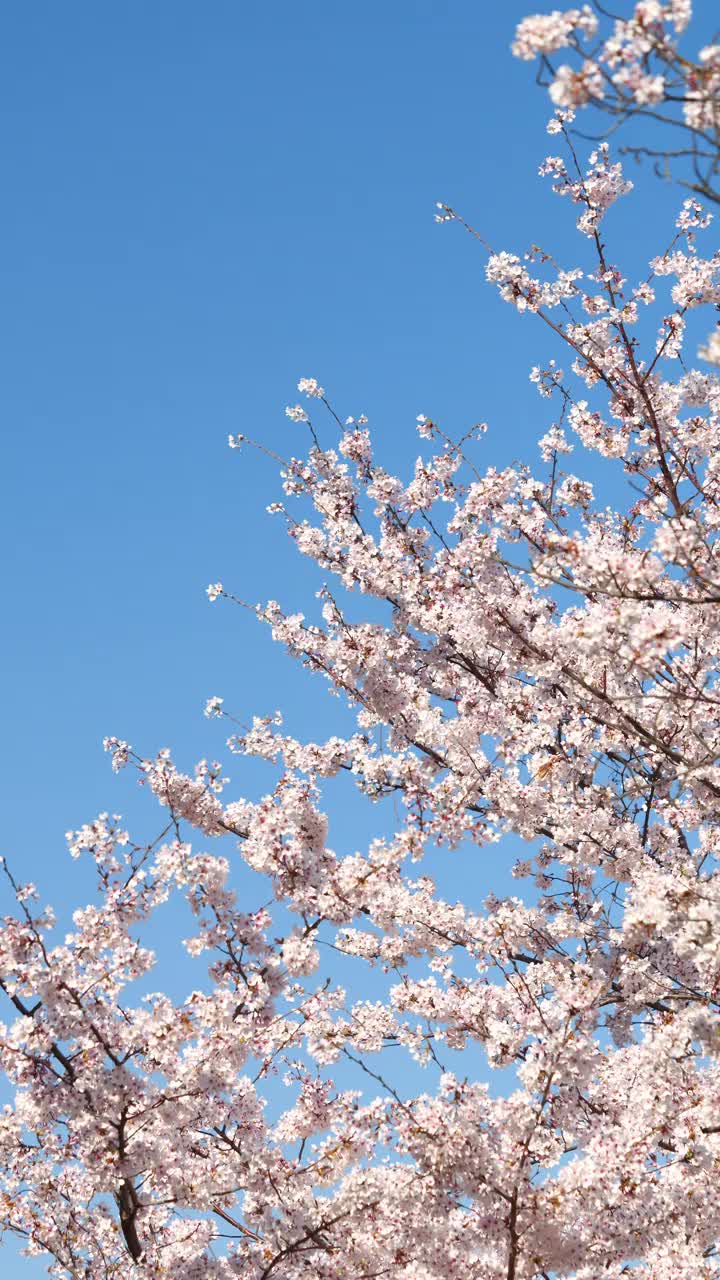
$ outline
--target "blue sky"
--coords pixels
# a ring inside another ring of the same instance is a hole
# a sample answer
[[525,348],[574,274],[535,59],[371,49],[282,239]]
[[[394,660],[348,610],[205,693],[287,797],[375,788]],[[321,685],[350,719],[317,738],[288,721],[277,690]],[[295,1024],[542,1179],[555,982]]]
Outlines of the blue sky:
[[[301,609],[318,580],[263,508],[277,496],[277,478],[266,459],[227,450],[227,433],[242,431],[285,453],[300,446],[283,412],[301,375],[318,377],[342,414],[368,413],[386,466],[410,466],[416,453],[415,416],[427,412],[454,435],[481,418],[491,424],[484,458],[495,465],[528,456],[551,419],[527,381],[528,369],[554,349],[485,286],[481,251],[456,228],[434,225],[435,200],[456,206],[496,246],[522,251],[533,239],[560,252],[573,218],[535,175],[549,145],[543,126],[549,113],[531,68],[508,54],[514,24],[531,6],[521,2],[370,0],[363,4],[162,0],[115,4],[41,2],[0,12],[0,78],[4,123],[0,252],[4,438],[2,476],[3,559],[2,700],[3,851],[21,876],[37,880],[62,910],[74,905],[83,873],[70,871],[62,833],[108,808],[136,818],[154,836],[155,816],[126,780],[113,777],[101,744],[106,733],[128,738],[144,755],[169,745],[182,765],[219,753],[225,733],[201,714],[206,698],[219,693],[241,718],[286,708],[290,729],[310,738],[334,730],[333,709],[323,686],[302,675],[248,615],[206,602],[205,585],[219,579],[250,602],[271,597]],[[645,183],[616,221],[631,258],[662,247],[665,228],[648,251],[647,211],[675,210],[679,194]]]

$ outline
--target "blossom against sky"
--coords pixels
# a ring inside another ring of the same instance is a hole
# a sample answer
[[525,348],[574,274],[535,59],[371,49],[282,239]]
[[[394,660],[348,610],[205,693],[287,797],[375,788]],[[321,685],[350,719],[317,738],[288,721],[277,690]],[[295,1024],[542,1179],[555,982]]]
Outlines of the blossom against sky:
[[[489,421],[485,457],[499,463],[523,454],[537,437],[537,401],[524,377],[538,358],[533,343],[483,284],[483,257],[460,235],[448,235],[432,221],[438,199],[464,212],[497,248],[521,253],[533,237],[558,237],[552,199],[537,175],[549,106],[509,47],[527,5],[371,1],[359,10],[321,0],[301,10],[286,1],[249,7],[220,1],[210,11],[180,0],[110,9],[79,0],[61,9],[48,3],[9,9],[1,17],[2,97],[13,128],[6,137],[2,252],[5,446],[3,476],[6,623],[2,631],[3,776],[14,801],[2,834],[8,851],[37,867],[64,869],[54,856],[59,834],[99,808],[128,807],[113,788],[100,742],[110,732],[153,749],[171,743],[180,756],[203,732],[211,755],[217,729],[201,720],[206,699],[221,689],[238,713],[271,712],[280,701],[303,714],[308,686],[251,620],[209,610],[204,587],[220,579],[253,602],[274,593],[291,608],[309,579],[278,526],[262,518],[274,495],[274,469],[262,458],[227,454],[227,435],[246,432],[287,453],[297,428],[284,414],[300,375],[328,383],[342,415],[368,413],[389,466],[415,447],[415,419],[425,412],[457,432],[479,419]],[[676,193],[652,189],[649,198],[675,210]],[[636,226],[647,193],[632,198]],[[43,804],[37,805],[37,770],[42,760]],[[321,694],[315,714],[330,714]]]

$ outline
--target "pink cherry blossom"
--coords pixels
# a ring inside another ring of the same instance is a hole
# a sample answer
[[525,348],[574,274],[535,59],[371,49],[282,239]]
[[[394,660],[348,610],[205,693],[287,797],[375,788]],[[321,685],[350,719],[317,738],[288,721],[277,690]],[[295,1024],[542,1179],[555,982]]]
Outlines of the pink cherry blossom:
[[[323,586],[301,614],[272,599],[250,610],[276,641],[342,704],[339,733],[322,738],[310,705],[304,734],[289,733],[278,711],[239,722],[229,697],[209,696],[204,712],[227,741],[225,760],[202,758],[187,773],[167,750],[147,756],[116,736],[104,741],[114,767],[137,779],[158,809],[157,829],[140,842],[109,812],[66,834],[70,853],[90,868],[96,888],[63,933],[38,889],[1,864],[11,904],[0,928],[1,1067],[10,1090],[0,1117],[0,1224],[60,1280],[310,1280],[622,1280],[719,1280],[720,1060],[720,669],[720,358],[715,329],[697,369],[685,335],[699,310],[710,327],[720,300],[720,258],[708,239],[709,215],[693,194],[669,229],[642,222],[649,266],[637,275],[616,238],[613,204],[631,188],[607,142],[580,156],[564,109],[550,131],[561,152],[542,162],[554,192],[580,206],[579,233],[559,262],[538,248],[490,247],[446,204],[437,221],[471,233],[486,255],[486,279],[538,334],[536,456],[498,469],[483,462],[484,422],[454,440],[439,419],[417,416],[420,456],[396,476],[382,466],[366,416],[338,412],[313,378],[297,388],[320,403],[304,454],[282,464],[273,512],[283,516],[295,548],[321,569]],[[687,0],[644,0],[605,37],[590,6],[524,20],[515,47],[522,59],[601,41],[592,66],[642,107],[661,90],[637,78],[658,60],[677,71],[676,38],[691,17]],[[488,893],[485,870],[509,852],[518,894]],[[368,824],[333,821],[351,791]],[[251,799],[246,793],[248,760],[269,780]],[[218,581],[206,589],[211,602],[242,603]],[[152,929],[171,912],[182,936]],[[703,103],[716,55],[704,51]]]

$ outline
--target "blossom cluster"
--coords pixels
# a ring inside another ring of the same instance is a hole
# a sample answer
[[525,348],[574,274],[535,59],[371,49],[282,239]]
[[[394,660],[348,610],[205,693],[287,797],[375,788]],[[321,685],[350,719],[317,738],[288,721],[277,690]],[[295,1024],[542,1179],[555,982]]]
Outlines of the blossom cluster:
[[[514,55],[528,62],[541,57],[551,68],[550,95],[557,106],[573,107],[608,98],[629,101],[641,107],[656,105],[672,94],[677,76],[690,91],[685,102],[685,119],[691,127],[702,128],[716,123],[712,102],[717,89],[717,45],[703,48],[691,76],[688,63],[678,54],[677,39],[685,30],[692,15],[692,0],[638,0],[629,18],[615,18],[611,33],[596,44],[599,25],[597,14],[591,6],[528,16],[519,23],[512,48]],[[577,57],[576,63],[550,66],[549,58],[560,50],[568,50]]]

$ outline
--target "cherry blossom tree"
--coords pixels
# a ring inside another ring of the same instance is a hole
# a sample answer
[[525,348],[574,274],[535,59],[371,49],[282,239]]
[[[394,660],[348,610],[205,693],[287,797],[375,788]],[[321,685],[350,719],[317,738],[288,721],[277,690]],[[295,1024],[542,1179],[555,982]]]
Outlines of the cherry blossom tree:
[[[692,57],[678,45],[692,19],[692,0],[638,0],[629,17],[612,17],[598,0],[578,8],[531,15],[519,22],[512,48],[515,57],[538,64],[538,82],[546,87],[553,104],[574,109],[587,108],[595,115],[595,142],[629,131],[635,140],[619,146],[619,154],[650,161],[656,176],[676,182],[707,200],[720,204],[720,31]],[[713,329],[700,353],[705,361],[720,366],[720,331]],[[572,62],[556,61],[560,52]],[[588,133],[575,128],[574,132],[587,139]],[[609,118],[610,124],[603,128],[602,115]]]
[[[640,121],[653,138],[621,148],[638,158],[651,158],[657,172],[667,177],[672,175],[696,193],[717,203],[720,197],[720,34],[691,58],[678,45],[692,17],[692,0],[639,0],[628,17],[614,17],[598,2],[577,8],[528,16],[518,26],[512,52],[523,60],[539,60],[538,80],[547,87],[555,105],[576,108],[591,105],[611,118],[610,134]],[[560,63],[555,57],[560,51],[572,61]]]
[[[481,424],[454,442],[427,416],[417,418],[423,451],[409,480],[389,474],[376,459],[366,419],[343,418],[314,378],[300,380],[302,402],[287,409],[296,454],[280,461],[282,497],[274,506],[297,546],[327,576],[317,614],[288,614],[273,600],[255,611],[278,641],[353,713],[353,732],[314,743],[288,735],[279,716],[239,727],[219,696],[209,698],[206,714],[227,726],[229,756],[270,761],[277,782],[260,801],[235,796],[222,765],[203,761],[187,776],[165,751],[149,759],[114,737],[106,741],[115,768],[132,770],[161,806],[161,832],[139,844],[107,813],[69,835],[70,853],[94,864],[98,892],[62,941],[35,888],[5,874],[17,904],[0,931],[0,982],[8,1010],[0,1061],[15,1097],[0,1115],[0,1221],[60,1277],[130,1280],[172,1276],[213,1280],[551,1280],[718,1280],[720,1219],[720,872],[716,861],[720,827],[720,378],[688,354],[685,325],[720,304],[720,255],[703,247],[710,219],[694,196],[683,201],[674,229],[647,228],[653,258],[641,279],[628,279],[603,219],[632,186],[605,141],[580,160],[568,96],[558,90],[544,175],[578,209],[575,265],[485,248],[487,282],[556,346],[557,357],[530,373],[548,413],[537,464],[484,469]],[[197,922],[184,945],[198,967],[197,987],[180,1000],[148,989],[154,916],[170,898],[185,901]],[[505,836],[526,844],[516,868],[518,896],[450,901],[421,865],[432,850],[465,861],[468,886]],[[377,837],[362,851],[332,847],[326,808],[344,778],[377,813]],[[516,51],[543,55],[596,30],[589,7],[521,23]],[[639,4],[627,26],[689,18],[689,3]],[[258,904],[238,902],[230,872],[237,858],[258,875]],[[588,477],[600,460],[615,473],[616,508],[601,503]],[[359,990],[358,999],[337,980],[338,952]],[[242,603],[218,581],[207,592],[216,604]],[[478,1059],[513,1081],[498,1095]],[[436,218],[479,235],[444,205]],[[617,63],[628,76],[645,55]]]

